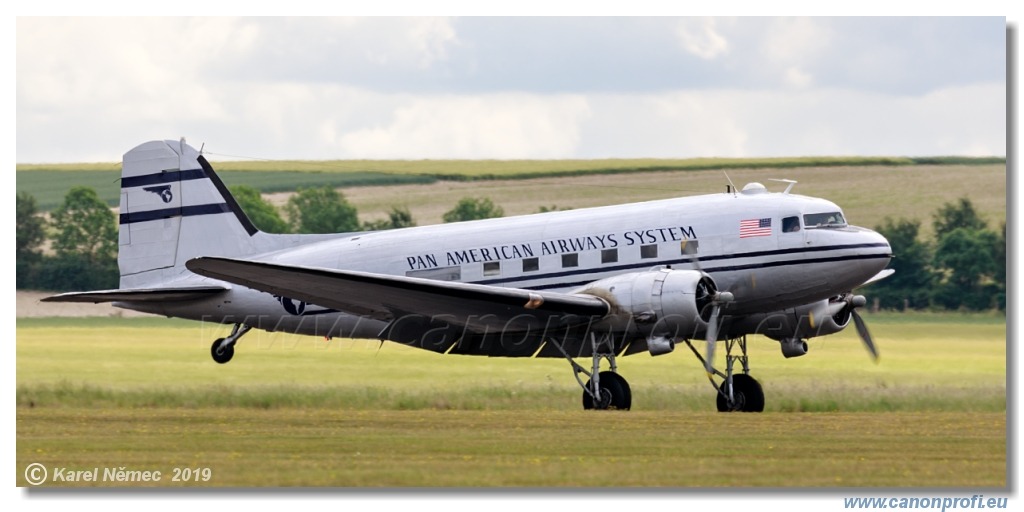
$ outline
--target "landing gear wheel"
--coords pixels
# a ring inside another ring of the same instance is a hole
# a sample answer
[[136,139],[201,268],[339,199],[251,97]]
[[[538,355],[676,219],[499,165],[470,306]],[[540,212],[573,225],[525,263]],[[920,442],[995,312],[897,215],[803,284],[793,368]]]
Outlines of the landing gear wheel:
[[[604,410],[614,409],[615,410],[629,410],[631,406],[631,391],[628,382],[621,376],[614,372],[609,371],[599,372],[599,385],[600,397],[596,404],[594,399],[588,391],[584,390],[582,399],[584,409],[589,410],[593,409]],[[589,391],[591,382],[587,380],[586,387]]]
[[219,338],[213,342],[211,349],[211,354],[215,362],[220,364],[224,364],[228,362],[232,359],[234,351],[234,344],[229,344],[222,347],[221,345],[225,338]]
[[726,388],[727,382],[723,382],[717,395],[717,408],[719,412],[763,412],[765,404],[763,391],[761,385],[753,378],[746,374],[733,374],[733,401],[731,405],[727,399],[728,393]]

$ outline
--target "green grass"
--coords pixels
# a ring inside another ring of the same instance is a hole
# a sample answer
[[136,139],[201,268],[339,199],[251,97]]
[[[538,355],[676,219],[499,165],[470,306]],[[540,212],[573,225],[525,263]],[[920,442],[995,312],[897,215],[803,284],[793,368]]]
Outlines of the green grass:
[[[256,487],[270,486],[389,487],[596,487],[615,488],[638,487],[843,487],[973,488],[1006,486],[1005,414],[918,413],[726,414],[667,411],[630,413],[570,411],[399,411],[311,409],[256,410],[250,409],[107,409],[76,407],[18,409],[17,485],[26,486],[22,469],[32,463],[72,469],[115,468],[162,471],[166,480],[149,486]],[[211,468],[209,482],[182,483],[169,481],[174,467]],[[96,484],[51,483],[57,486],[96,486]]]
[[751,339],[752,374],[763,383],[768,405],[765,414],[721,414],[714,412],[714,396],[700,366],[684,347],[666,356],[637,355],[619,359],[620,372],[631,382],[635,405],[630,412],[582,411],[578,388],[565,361],[445,356],[393,344],[252,332],[241,341],[231,364],[217,365],[209,359],[209,343],[229,328],[160,318],[18,319],[16,346],[17,485],[25,486],[24,468],[34,462],[73,469],[116,467],[170,473],[174,467],[211,467],[210,482],[159,482],[153,486],[510,487],[1002,487],[1006,485],[1006,322],[996,315],[923,314],[866,315],[883,355],[880,364],[872,364],[852,331],[812,341],[808,356],[785,360],[774,341]]
[[[580,392],[565,361],[558,359],[518,359],[447,356],[377,341],[334,340],[255,331],[243,338],[231,363],[219,366],[209,359],[209,343],[227,333],[229,327],[158,318],[19,319],[17,325],[18,405],[23,406],[147,406],[186,407],[227,406],[265,408],[318,407],[361,409],[562,409],[578,407]],[[852,329],[837,335],[812,339],[808,356],[784,360],[776,342],[755,336],[750,343],[752,372],[764,385],[769,411],[1005,411],[1005,322],[995,315],[933,314],[866,316],[882,354],[879,364],[872,364]],[[619,359],[621,373],[632,383],[635,410],[712,410],[714,394],[699,365],[684,346],[672,354],[656,357],[642,354]]]

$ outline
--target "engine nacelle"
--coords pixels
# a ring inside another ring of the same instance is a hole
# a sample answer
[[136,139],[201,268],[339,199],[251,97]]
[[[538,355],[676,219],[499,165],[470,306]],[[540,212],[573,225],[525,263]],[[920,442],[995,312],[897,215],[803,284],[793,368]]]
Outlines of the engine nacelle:
[[634,336],[644,336],[652,356],[671,352],[674,348],[674,340],[696,338],[705,329],[711,313],[711,304],[717,289],[710,276],[695,270],[681,270],[660,269],[648,271],[624,274],[594,282],[576,293],[593,295],[602,298],[612,306],[611,314],[602,321],[602,326]]
[[760,334],[780,342],[783,355],[788,358],[807,354],[805,339],[837,333],[842,330],[849,324],[851,317],[851,307],[858,305],[855,299],[851,305],[842,296],[793,308],[765,314],[751,315],[745,318],[742,324],[733,326],[733,334]]

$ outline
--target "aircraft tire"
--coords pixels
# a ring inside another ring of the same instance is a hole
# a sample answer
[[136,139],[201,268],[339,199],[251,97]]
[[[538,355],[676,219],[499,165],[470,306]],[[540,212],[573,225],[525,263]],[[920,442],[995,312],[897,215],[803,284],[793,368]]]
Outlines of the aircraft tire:
[[[733,374],[733,394],[735,401],[731,408],[722,392],[717,394],[717,408],[719,412],[763,412],[765,404],[763,390],[759,382],[752,377],[746,374]],[[726,384],[724,381],[720,387],[724,393]]]
[[228,362],[233,358],[234,348],[233,344],[222,348],[219,347],[224,338],[219,338],[214,341],[211,347],[211,353],[213,360],[219,364],[224,364]]
[[[631,391],[628,382],[621,376],[615,372],[605,371],[599,374],[599,384],[602,400],[596,403],[588,392],[584,391],[582,396],[583,406],[585,410],[597,409],[602,410],[629,410],[631,406]],[[590,382],[588,379],[587,387],[589,390]]]

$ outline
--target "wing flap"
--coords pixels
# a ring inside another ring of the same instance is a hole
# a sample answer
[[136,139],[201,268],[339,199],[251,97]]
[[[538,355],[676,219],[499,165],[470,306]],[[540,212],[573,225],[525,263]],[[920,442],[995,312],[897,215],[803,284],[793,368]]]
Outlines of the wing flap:
[[119,289],[64,293],[40,299],[44,302],[102,303],[107,302],[159,302],[193,300],[202,298],[226,291],[229,288],[222,286],[203,286],[196,287],[153,288],[149,289]]

